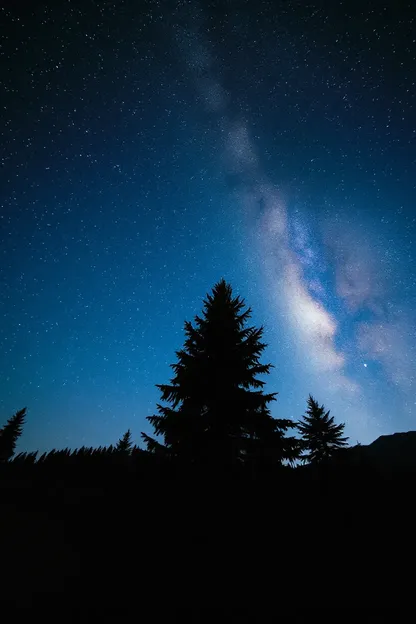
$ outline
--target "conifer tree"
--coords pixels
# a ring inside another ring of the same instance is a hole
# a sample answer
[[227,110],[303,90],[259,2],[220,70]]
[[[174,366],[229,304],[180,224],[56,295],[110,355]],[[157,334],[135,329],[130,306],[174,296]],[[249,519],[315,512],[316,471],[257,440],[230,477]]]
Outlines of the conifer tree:
[[174,375],[169,384],[156,385],[161,391],[161,399],[170,406],[158,404],[158,414],[147,417],[157,435],[163,436],[164,444],[143,433],[148,450],[163,453],[195,462],[214,461],[234,464],[244,462],[253,457],[268,456],[279,462],[285,458],[284,432],[294,423],[272,418],[268,404],[275,400],[276,393],[265,393],[262,388],[266,383],[257,376],[269,374],[272,364],[261,364],[260,358],[266,346],[261,340],[264,329],[246,326],[252,311],[239,296],[233,296],[231,285],[221,280],[205,298],[202,316],[195,316],[195,323],[185,322],[186,339],[183,348],[176,352],[178,362],[171,365]]
[[330,411],[325,411],[324,405],[320,406],[316,400],[309,394],[307,409],[302,421],[297,422],[297,427],[302,436],[301,444],[304,452],[301,458],[314,464],[319,464],[324,462],[330,458],[336,451],[346,446],[348,437],[343,436],[345,424],[334,424],[334,417],[330,417]]
[[26,415],[26,407],[16,412],[16,414],[11,417],[0,431],[0,461],[8,461],[13,457],[18,439],[23,431],[23,427]]
[[133,446],[131,438],[131,433],[130,429],[128,429],[125,434],[121,437],[117,443],[115,448],[116,452],[122,452],[120,453],[130,454],[132,450]]

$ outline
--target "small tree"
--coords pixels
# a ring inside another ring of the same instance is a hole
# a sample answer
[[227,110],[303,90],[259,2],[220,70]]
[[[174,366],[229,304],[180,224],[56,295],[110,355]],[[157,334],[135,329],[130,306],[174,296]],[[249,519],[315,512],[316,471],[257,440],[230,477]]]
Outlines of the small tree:
[[0,461],[8,461],[13,457],[18,439],[23,431],[23,427],[26,415],[26,407],[20,410],[8,420],[6,424],[0,431]]
[[133,446],[131,438],[131,433],[130,429],[128,429],[125,434],[121,437],[117,443],[115,448],[116,452],[118,452],[126,454],[130,454],[132,450]]
[[334,424],[334,417],[330,417],[330,410],[326,411],[323,405],[319,406],[318,402],[309,394],[307,411],[302,420],[297,423],[297,427],[302,436],[301,445],[304,451],[301,458],[313,464],[319,464],[329,459],[338,450],[346,446],[348,438],[343,436],[345,424]]
[[172,405],[168,406],[157,405],[159,414],[147,418],[154,428],[156,434],[164,437],[164,445],[142,432],[148,450],[194,462],[207,462],[240,464],[273,456],[275,462],[281,462],[285,457],[284,433],[293,422],[276,420],[270,415],[269,403],[275,400],[276,393],[267,394],[263,390],[265,382],[257,377],[268,373],[273,365],[260,363],[260,358],[267,345],[262,342],[263,328],[247,327],[247,322],[251,315],[251,310],[239,296],[233,296],[231,285],[221,280],[205,298],[202,316],[195,316],[195,325],[187,321],[185,325],[186,340],[183,349],[177,351],[178,363],[171,365],[175,375],[169,384],[156,386],[161,390],[162,400]]

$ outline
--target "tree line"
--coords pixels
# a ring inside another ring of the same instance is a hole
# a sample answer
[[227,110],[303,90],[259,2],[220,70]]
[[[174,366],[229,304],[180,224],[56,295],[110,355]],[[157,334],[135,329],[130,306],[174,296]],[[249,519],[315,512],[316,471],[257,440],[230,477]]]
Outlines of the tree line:
[[37,453],[23,453],[15,455],[17,441],[22,433],[26,415],[26,408],[20,410],[10,418],[0,431],[0,461],[45,461],[60,458],[116,454],[125,456],[140,453],[185,465],[229,468],[248,467],[254,471],[298,463],[323,464],[347,444],[343,423],[337,425],[329,411],[310,394],[307,400],[307,410],[300,421],[272,417],[270,406],[278,393],[265,393],[265,380],[260,378],[269,374],[274,365],[260,361],[267,345],[262,341],[264,328],[251,326],[248,322],[253,312],[241,297],[233,294],[231,285],[222,278],[204,298],[202,314],[195,316],[194,323],[185,321],[185,343],[176,353],[177,361],[171,365],[174,375],[168,384],[157,384],[161,394],[161,403],[157,405],[157,414],[146,417],[153,427],[155,438],[142,432],[145,450],[133,445],[130,430],[113,446],[108,447],[55,450],[44,454],[37,460]]

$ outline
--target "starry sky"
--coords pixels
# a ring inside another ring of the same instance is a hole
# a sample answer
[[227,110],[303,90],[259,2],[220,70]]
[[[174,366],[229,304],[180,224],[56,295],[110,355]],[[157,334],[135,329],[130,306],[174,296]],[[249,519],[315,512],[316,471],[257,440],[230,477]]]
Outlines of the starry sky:
[[28,416],[20,451],[113,443],[130,427],[137,443],[142,430],[152,432],[145,418],[154,412],[159,393],[154,384],[169,381],[176,350],[183,345],[183,323],[201,311],[203,297],[223,276],[253,309],[252,323],[265,326],[266,359],[275,365],[265,389],[280,393],[271,410],[276,417],[300,418],[310,392],[345,426],[352,443],[368,443],[382,434],[416,429],[415,375],[416,231],[416,26],[411,2],[220,1],[216,2],[123,0],[5,2],[0,9],[0,135],[0,280],[0,404],[2,421],[26,405]]

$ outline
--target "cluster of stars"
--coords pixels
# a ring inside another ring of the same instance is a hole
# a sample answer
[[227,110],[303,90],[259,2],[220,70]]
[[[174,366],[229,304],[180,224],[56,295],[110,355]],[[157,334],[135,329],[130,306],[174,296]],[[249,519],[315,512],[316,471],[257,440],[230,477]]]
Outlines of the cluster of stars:
[[[416,51],[412,5],[361,6],[349,3],[300,3],[248,2],[236,10],[225,2],[201,5],[180,0],[168,9],[162,1],[137,2],[127,0],[80,4],[67,0],[59,5],[46,1],[40,7],[17,3],[0,9],[1,106],[0,141],[0,278],[1,284],[0,371],[3,381],[0,404],[6,415],[27,404],[38,420],[28,435],[33,446],[43,445],[43,413],[65,401],[68,413],[58,416],[63,435],[44,444],[65,444],[71,427],[83,438],[82,422],[71,418],[71,396],[94,432],[99,428],[104,409],[107,424],[98,443],[112,441],[131,425],[129,415],[144,410],[136,426],[139,430],[158,396],[153,386],[170,377],[169,365],[181,344],[183,322],[199,311],[203,295],[224,275],[250,303],[259,302],[259,325],[267,311],[249,229],[258,233],[257,215],[242,210],[240,198],[259,194],[275,205],[274,185],[286,196],[288,220],[293,206],[303,204],[318,233],[324,220],[359,223],[359,212],[365,210],[374,235],[385,241],[383,274],[393,285],[389,294],[404,299],[388,310],[398,316],[416,299],[416,284],[409,268],[414,262],[415,141]],[[323,285],[320,275],[308,281],[316,297],[336,291],[336,276]],[[404,340],[412,331],[394,319],[394,334]],[[375,379],[376,369],[365,356],[366,377]],[[119,428],[114,422],[113,410],[125,405]],[[366,333],[365,342],[374,346],[376,336]],[[275,212],[276,232],[285,229]],[[284,379],[274,378],[282,397]],[[302,246],[304,264],[312,247]],[[88,411],[91,403],[96,404],[98,417]],[[285,369],[293,364],[284,351]],[[310,301],[303,290],[299,302]],[[344,279],[342,293],[351,293]]]

